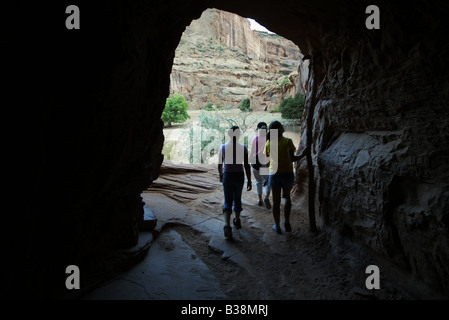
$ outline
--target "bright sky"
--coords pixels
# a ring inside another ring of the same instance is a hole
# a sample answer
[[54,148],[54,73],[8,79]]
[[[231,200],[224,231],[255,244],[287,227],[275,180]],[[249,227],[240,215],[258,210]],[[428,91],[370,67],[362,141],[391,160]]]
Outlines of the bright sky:
[[269,33],[274,34],[274,32],[272,32],[264,27],[265,26],[260,25],[258,22],[253,19],[249,18],[247,18],[250,22],[252,31],[253,30],[264,31]]

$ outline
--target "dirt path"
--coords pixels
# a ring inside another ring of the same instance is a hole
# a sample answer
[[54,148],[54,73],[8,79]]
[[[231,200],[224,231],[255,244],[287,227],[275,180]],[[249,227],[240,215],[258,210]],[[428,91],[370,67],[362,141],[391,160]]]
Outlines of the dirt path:
[[[223,194],[214,166],[187,166],[175,168],[164,166],[160,177],[149,191],[153,195],[161,194],[175,200],[188,211],[185,218],[161,227],[161,232],[171,229],[176,230],[214,274],[220,284],[223,293],[231,299],[268,299],[272,300],[307,299],[431,299],[437,297],[429,289],[408,276],[404,276],[387,263],[376,258],[359,245],[324,231],[313,233],[309,231],[306,202],[303,195],[294,196],[291,218],[292,231],[290,236],[286,233],[279,235],[272,230],[273,219],[270,210],[257,205],[257,196],[255,190],[243,192],[242,230],[233,229],[233,241],[224,240],[222,229],[224,222],[221,212]],[[369,275],[365,273],[366,267],[372,264],[379,265],[381,290],[366,290],[365,281]],[[190,222],[201,216],[217,225],[215,234],[206,232],[197,225]],[[239,253],[239,259],[232,259],[222,254],[224,245]]]

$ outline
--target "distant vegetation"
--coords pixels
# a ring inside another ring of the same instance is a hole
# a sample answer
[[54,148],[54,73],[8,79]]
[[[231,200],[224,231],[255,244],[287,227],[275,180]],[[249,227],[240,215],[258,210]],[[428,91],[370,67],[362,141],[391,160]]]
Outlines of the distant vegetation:
[[204,108],[205,111],[211,111],[222,110],[223,108],[222,106],[218,105],[214,105],[213,103],[209,102],[209,104],[208,102]]
[[183,95],[174,94],[172,98],[167,98],[165,107],[162,113],[161,118],[164,123],[169,128],[173,123],[182,123],[191,117],[187,114],[188,104],[185,99]]
[[[298,125],[304,109],[304,96],[298,93],[293,98],[292,96],[282,101],[277,110],[281,115],[261,115],[260,113],[254,114],[251,105],[250,99],[246,98],[240,103],[239,107],[233,106],[222,107],[211,102],[207,103],[202,109],[198,120],[199,126],[196,122],[189,122],[181,128],[182,134],[175,140],[166,140],[164,143],[163,153],[167,160],[173,160],[180,159],[185,160],[189,163],[212,163],[217,156],[217,151],[221,144],[225,143],[227,138],[226,132],[231,126],[238,125],[242,132],[242,143],[249,147],[250,140],[256,133],[255,129],[258,122],[263,121],[268,123],[281,117],[285,130],[298,131]],[[175,94],[173,97],[167,99],[166,105],[161,118],[168,128],[174,123],[185,123],[190,117],[187,113],[188,104],[182,95]]]
[[213,108],[213,103],[210,102],[203,108],[207,111],[211,111],[215,110]]
[[247,111],[251,112],[252,110],[250,106],[250,99],[248,98],[244,99],[240,104],[239,109],[244,112],[249,112]]
[[304,109],[305,96],[298,92],[294,97],[291,96],[286,99],[283,100],[279,106],[278,111],[282,113],[281,114],[282,118],[289,119],[300,119],[302,116]]
[[283,85],[289,84],[291,83],[289,77],[287,76],[285,76],[280,86],[283,87],[285,86]]

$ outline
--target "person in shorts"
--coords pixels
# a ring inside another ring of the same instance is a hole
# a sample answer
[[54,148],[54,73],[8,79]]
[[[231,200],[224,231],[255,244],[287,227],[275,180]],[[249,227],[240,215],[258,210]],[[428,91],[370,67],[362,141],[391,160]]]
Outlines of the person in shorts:
[[269,179],[268,183],[271,188],[273,199],[272,210],[274,221],[273,229],[279,234],[283,233],[280,226],[280,212],[281,196],[285,198],[284,213],[284,226],[286,232],[291,232],[290,218],[291,204],[290,193],[294,183],[294,179],[293,162],[297,161],[305,156],[307,149],[306,147],[300,155],[295,155],[296,149],[291,139],[283,136],[285,131],[283,125],[278,121],[273,121],[270,125],[264,152],[267,157],[270,157],[269,174]]
[[265,203],[266,209],[271,209],[271,205],[269,200],[270,192],[270,187],[268,184],[268,175],[263,173],[260,169],[268,167],[269,161],[263,152],[265,145],[266,141],[267,129],[268,125],[264,122],[259,122],[257,125],[257,135],[251,140],[250,161],[252,169],[253,174],[256,181],[256,189],[258,197],[258,205],[261,206]]
[[232,228],[230,224],[230,218],[233,209],[235,213],[235,217],[232,222],[239,230],[241,226],[240,214],[243,209],[241,200],[245,177],[246,174],[247,184],[247,192],[252,189],[250,165],[248,159],[248,150],[246,146],[238,142],[241,135],[241,131],[238,126],[232,126],[228,131],[230,141],[222,145],[219,150],[219,162],[218,166],[219,178],[223,185],[224,199],[223,211],[225,218],[224,234],[225,238],[232,238]]

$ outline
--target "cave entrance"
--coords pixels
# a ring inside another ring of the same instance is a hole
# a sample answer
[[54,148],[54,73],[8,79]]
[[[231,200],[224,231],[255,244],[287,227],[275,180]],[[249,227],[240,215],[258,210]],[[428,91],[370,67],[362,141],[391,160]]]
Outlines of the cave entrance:
[[[217,164],[217,149],[227,138],[225,132],[231,125],[238,125],[243,133],[241,142],[248,146],[251,140],[256,134],[257,123],[263,121],[268,124],[274,120],[281,120],[286,128],[286,136],[293,139],[295,145],[299,145],[301,109],[293,114],[280,114],[279,105],[287,98],[292,99],[297,94],[304,98],[306,91],[305,79],[308,75],[308,61],[302,61],[303,55],[298,47],[292,42],[270,31],[254,21],[229,12],[216,9],[207,9],[185,29],[177,48],[170,78],[170,99],[179,106],[185,99],[186,113],[177,108],[174,112],[165,110],[162,117],[166,125],[164,129],[165,142],[163,152],[166,160],[176,163],[188,163]],[[171,122],[179,122],[173,126]]]
[[[163,114],[165,139],[163,151],[164,161],[159,179],[149,188],[149,192],[158,192],[181,204],[196,207],[206,204],[206,208],[201,208],[202,212],[209,211],[220,212],[223,199],[221,183],[218,183],[217,165],[219,146],[229,140],[225,133],[231,125],[237,125],[244,131],[240,142],[250,148],[251,140],[257,133],[256,128],[258,122],[263,121],[268,124],[275,120],[280,120],[286,129],[285,136],[292,139],[295,146],[299,147],[301,140],[300,132],[302,113],[295,117],[284,118],[279,109],[281,102],[299,95],[303,97],[307,94],[308,63],[298,46],[293,42],[270,31],[253,20],[229,12],[216,9],[206,9],[200,18],[192,21],[183,33],[177,48],[170,77],[170,94],[168,99],[173,99],[173,103],[183,104],[188,117],[179,116],[180,110],[171,111],[173,118]],[[247,201],[247,206],[257,206],[256,183],[252,174],[253,188]],[[245,110],[244,101],[250,101]],[[150,199],[153,203],[158,200]],[[144,195],[148,200],[148,194]]]
[[[215,9],[208,9],[184,31],[177,49],[170,78],[171,82],[169,99],[182,105],[188,105],[186,112],[190,116],[185,122],[165,121],[164,134],[165,138],[163,152],[164,158],[159,177],[142,196],[157,218],[161,229],[166,231],[160,238],[163,249],[176,251],[180,236],[195,252],[190,259],[184,259],[174,264],[182,266],[198,256],[217,277],[221,287],[226,288],[236,279],[227,279],[225,275],[230,272],[248,274],[249,282],[239,281],[235,288],[224,292],[237,299],[276,297],[282,297],[275,280],[276,265],[286,263],[275,258],[274,265],[267,268],[259,268],[267,257],[267,242],[275,246],[291,235],[285,234],[281,238],[272,230],[273,220],[271,209],[266,203],[258,205],[257,186],[252,172],[253,187],[251,191],[243,190],[242,198],[243,210],[241,214],[242,230],[237,228],[232,220],[234,246],[223,238],[224,216],[222,212],[223,202],[223,188],[217,172],[218,152],[220,145],[228,140],[226,132],[232,124],[237,124],[244,132],[239,142],[245,144],[250,150],[252,138],[256,135],[257,122],[263,121],[268,124],[275,120],[281,120],[286,130],[285,135],[293,140],[294,145],[298,148],[301,141],[301,117],[294,119],[284,119],[278,109],[282,101],[299,93],[305,96],[307,88],[304,79],[308,79],[308,61],[302,61],[303,55],[294,43],[272,32],[252,30],[250,21],[232,13]],[[302,196],[293,207],[291,218],[292,232],[291,237],[311,237],[302,231],[307,223],[305,207],[306,199]],[[268,284],[268,290],[251,281],[256,273]],[[197,275],[185,275],[186,268],[181,268],[176,277],[193,278]],[[256,288],[253,293],[247,293],[245,287]],[[243,102],[249,100],[249,108],[243,109]],[[292,247],[298,245],[304,241],[293,241]],[[173,295],[177,297],[183,291],[178,289]],[[217,262],[219,255],[226,257]],[[304,214],[297,214],[297,210],[302,210]],[[178,109],[172,113],[183,112]],[[282,227],[285,233],[283,217]],[[299,295],[300,290],[293,289]]]
[[[20,136],[32,138],[17,144],[22,151],[13,172],[14,186],[18,186],[12,213],[7,215],[11,236],[7,246],[11,256],[4,291],[20,297],[24,294],[51,296],[63,285],[64,269],[58,267],[88,262],[94,275],[97,263],[109,249],[135,243],[137,236],[136,227],[142,207],[139,195],[154,180],[160,165],[163,136],[159,120],[169,89],[170,72],[173,62],[174,52],[185,26],[208,6],[255,18],[270,29],[294,41],[311,60],[307,123],[307,144],[312,144],[312,116],[314,120],[315,161],[320,161],[325,150],[339,132],[365,132],[369,130],[381,130],[388,135],[378,137],[381,145],[397,141],[402,149],[383,157],[386,148],[382,148],[371,164],[382,164],[381,175],[361,168],[365,186],[374,188],[357,188],[366,200],[378,198],[372,210],[365,212],[360,206],[347,213],[341,198],[359,199],[358,193],[336,193],[332,192],[353,182],[343,166],[345,159],[337,159],[332,167],[318,162],[320,201],[320,213],[329,214],[332,227],[352,214],[357,218],[352,226],[360,235],[371,229],[365,244],[376,250],[380,244],[386,257],[390,257],[391,244],[389,232],[379,233],[384,213],[405,232],[400,241],[410,244],[405,249],[411,253],[409,260],[418,262],[412,269],[432,283],[439,281],[447,288],[444,264],[447,248],[441,245],[437,254],[429,239],[447,239],[442,219],[447,201],[447,175],[443,175],[447,160],[447,105],[447,99],[441,93],[447,92],[447,43],[431,37],[440,33],[446,25],[440,14],[445,11],[419,0],[412,7],[382,2],[382,30],[365,32],[366,1],[287,1],[280,3],[258,1],[114,1],[82,6],[81,30],[66,30],[64,23],[64,6],[39,2],[11,10],[15,34],[11,54],[15,106]],[[423,217],[413,202],[389,203],[389,178],[397,175],[406,179],[392,182],[391,187],[401,187],[411,180],[426,183],[410,187],[426,189],[417,196],[431,206]],[[427,181],[434,185],[432,198],[427,197]],[[359,224],[372,213],[374,223]],[[23,166],[23,159],[37,160],[33,165]],[[410,206],[415,217],[409,223],[407,213]],[[27,183],[33,191],[23,196]],[[415,250],[421,242],[423,251]],[[23,229],[17,237],[17,226]],[[406,128],[403,133],[393,131]]]

